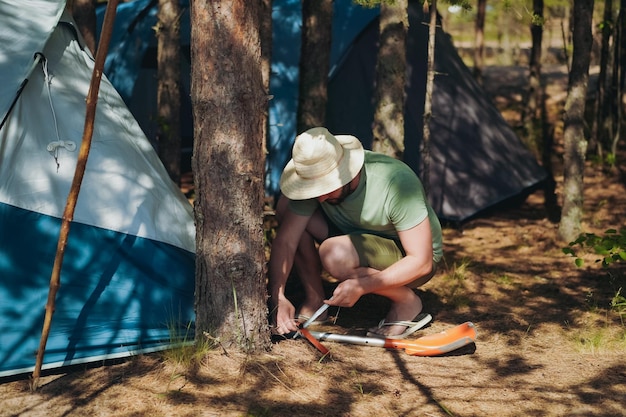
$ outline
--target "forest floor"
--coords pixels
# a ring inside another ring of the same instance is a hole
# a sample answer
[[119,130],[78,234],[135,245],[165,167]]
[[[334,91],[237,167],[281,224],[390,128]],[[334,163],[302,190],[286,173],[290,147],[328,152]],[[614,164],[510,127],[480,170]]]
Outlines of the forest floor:
[[[441,272],[419,291],[426,309],[434,318],[432,324],[419,332],[418,336],[436,333],[468,320],[475,324],[478,334],[476,343],[445,355],[433,357],[409,356],[404,351],[326,342],[332,353],[324,358],[306,340],[287,340],[274,344],[271,352],[254,358],[219,349],[206,353],[194,366],[175,352],[145,355],[99,366],[79,367],[43,377],[38,391],[30,392],[28,377],[0,381],[0,416],[10,416],[272,416],[615,416],[626,415],[626,327],[623,316],[609,305],[626,283],[625,268],[602,269],[591,255],[585,255],[586,263],[580,268],[560,250],[566,245],[556,239],[558,223],[550,222],[543,204],[543,192],[535,191],[520,206],[494,209],[456,228],[444,228],[445,266]],[[624,171],[602,172],[588,163],[585,180],[584,228],[599,235],[609,228],[624,227],[626,215],[626,179]],[[506,118],[516,124],[515,105],[520,103],[526,72],[521,68],[488,68],[485,83]],[[387,303],[377,296],[365,296],[351,309],[330,309],[337,322],[322,329],[334,332],[361,334],[386,314]],[[544,72],[548,78],[551,120],[555,125],[557,153],[559,148],[558,127],[567,81],[564,68]],[[561,190],[562,174],[556,171],[557,193]]]

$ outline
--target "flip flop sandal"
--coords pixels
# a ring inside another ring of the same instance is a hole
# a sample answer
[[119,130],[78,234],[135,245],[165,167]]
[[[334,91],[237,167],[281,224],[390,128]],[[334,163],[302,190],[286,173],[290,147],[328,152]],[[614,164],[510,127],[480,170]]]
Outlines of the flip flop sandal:
[[385,339],[404,339],[417,331],[422,328],[426,325],[432,320],[432,316],[429,314],[420,313],[411,321],[397,321],[387,322],[383,318],[379,323],[377,328],[381,329],[385,326],[393,326],[397,325],[404,326],[407,328],[403,333],[396,335],[387,335],[381,334],[374,332],[367,332],[367,336],[370,337]]

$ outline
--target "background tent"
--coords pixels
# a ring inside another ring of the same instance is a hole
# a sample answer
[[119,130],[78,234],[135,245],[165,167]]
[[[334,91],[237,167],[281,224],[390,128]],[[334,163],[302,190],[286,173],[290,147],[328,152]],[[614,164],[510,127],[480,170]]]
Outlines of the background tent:
[[[430,125],[432,137],[431,202],[441,219],[462,221],[510,197],[522,194],[545,178],[545,173],[505,121],[459,57],[450,38],[439,28],[437,38],[436,63],[440,75],[436,77],[433,108],[434,117]],[[361,7],[348,0],[335,0],[334,5],[327,127],[334,133],[352,134],[360,138],[368,148],[371,143],[372,103],[378,32],[378,9]],[[269,132],[266,171],[266,189],[268,196],[279,192],[279,179],[283,168],[289,159],[296,132],[301,32],[301,0],[273,0],[273,17],[272,71],[270,83]],[[127,92],[131,97],[126,99],[132,109],[137,104],[142,110],[153,108],[152,115],[156,114],[156,76],[146,72],[146,67],[156,68],[156,55],[150,52],[156,44],[152,28],[156,22],[156,1],[137,0],[120,6],[116,34],[105,71],[119,90]],[[422,133],[422,119],[425,85],[428,30],[422,23],[420,2],[410,2],[409,53],[410,79],[407,92],[406,127],[407,148],[406,160],[416,172],[420,173],[419,150]],[[182,51],[188,51],[188,9],[181,16]],[[192,122],[190,110],[184,109],[183,123],[191,133]],[[147,126],[154,117],[137,112],[136,116],[142,126]],[[188,88],[189,82],[185,79],[182,88]]]
[[[476,82],[454,48],[451,38],[438,25],[435,54],[436,72],[432,107],[433,117],[430,123],[431,139],[430,146],[431,158],[429,199],[440,218],[455,221],[462,221],[487,208],[523,192],[546,178],[546,173],[492,104],[487,94]],[[327,117],[327,126],[331,132],[349,133],[359,137],[366,147],[371,147],[372,137],[371,127],[374,111],[372,100],[374,87],[378,34],[378,19],[374,19],[358,36],[333,73],[329,85]],[[420,147],[422,142],[424,102],[427,68],[428,26],[421,22],[425,21],[420,3],[410,2],[407,56],[409,75],[405,113],[405,160],[416,172],[421,173]]]
[[[162,349],[190,328],[192,337],[193,322],[195,236],[191,206],[168,176],[151,146],[112,85],[104,76],[101,83],[92,147],[66,249],[56,307],[44,360],[44,369]],[[82,47],[72,21],[63,12],[65,1],[37,0],[0,0],[0,118],[4,120],[0,133],[0,376],[29,372],[34,368],[62,214],[73,177],[84,125],[86,97],[93,67],[93,59]],[[45,58],[43,65],[32,61],[37,52]]]

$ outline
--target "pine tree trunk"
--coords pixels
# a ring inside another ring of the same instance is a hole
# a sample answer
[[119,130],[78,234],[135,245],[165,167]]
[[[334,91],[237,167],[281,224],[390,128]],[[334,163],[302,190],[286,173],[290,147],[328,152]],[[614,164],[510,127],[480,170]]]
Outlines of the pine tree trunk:
[[158,149],[159,156],[172,180],[178,184],[181,176],[181,157],[180,110],[181,102],[180,85],[181,73],[180,64],[181,60],[180,43],[180,11],[179,0],[159,0],[158,21],[156,30],[157,42],[157,109],[159,126]]
[[300,81],[297,117],[297,134],[314,127],[325,125],[325,118],[327,98],[327,87],[330,62],[330,53],[333,7],[333,0],[317,0],[313,1],[302,1],[302,37],[299,73]]
[[93,55],[95,55],[96,47],[96,8],[97,0],[73,0],[68,1],[68,5],[71,9],[72,15],[87,46]]
[[482,84],[483,79],[482,74],[484,63],[484,31],[486,11],[486,0],[478,0],[476,12],[475,31],[474,61],[473,75],[479,84]]
[[408,28],[408,0],[397,0],[393,5],[381,3],[380,10],[379,33],[379,44],[376,68],[376,79],[374,95],[374,104],[373,135],[372,150],[379,152],[402,160],[404,151],[404,118],[406,71],[406,40]]
[[597,155],[601,161],[604,159],[604,151],[609,148],[612,126],[610,109],[610,96],[607,92],[607,86],[608,72],[611,68],[609,61],[611,53],[610,42],[613,24],[612,0],[605,0],[604,5],[603,22],[601,26],[601,44],[599,72],[596,90],[595,114],[589,146],[593,149],[595,148]]
[[432,106],[434,86],[435,69],[435,61],[436,29],[438,21],[437,16],[437,0],[432,0],[430,9],[427,8],[428,2],[424,1],[424,16],[429,18],[428,54],[427,63],[427,72],[423,121],[423,138],[421,148],[422,167],[421,172],[421,179],[424,186],[425,192],[428,196],[430,189],[430,165],[431,161],[430,152],[430,122],[432,118]]
[[575,240],[582,231],[583,202],[584,198],[584,178],[585,156],[587,148],[587,142],[585,138],[585,122],[584,118],[592,42],[592,29],[593,0],[574,0],[573,49],[572,63],[569,80],[568,93],[564,109],[564,167],[563,206],[561,219],[558,232],[560,238],[567,242]]
[[264,118],[263,129],[262,149],[267,155],[267,143],[269,128],[269,111],[270,89],[271,64],[272,48],[272,8],[273,0],[262,0],[261,3],[259,20],[260,24],[261,55],[263,84],[263,89],[266,99],[263,109]]
[[270,348],[269,331],[267,317],[264,245],[262,222],[264,188],[263,183],[264,153],[262,147],[263,123],[263,110],[267,103],[264,91],[261,64],[260,23],[260,3],[243,0],[222,0],[214,2],[191,2],[191,49],[192,65],[191,92],[194,120],[194,151],[192,161],[196,194],[195,205],[196,235],[196,339],[200,340],[207,336],[217,338],[224,348],[235,348],[248,353],[258,353]]
[[526,145],[536,158],[540,161],[543,145],[542,140],[544,137],[545,128],[542,123],[545,119],[542,114],[544,102],[544,87],[542,82],[541,73],[542,42],[543,34],[543,11],[544,7],[543,0],[533,0],[533,20],[530,27],[532,43],[529,66],[529,86],[526,103],[522,117],[525,135],[524,141]]
[[624,116],[624,81],[626,74],[626,0],[620,0],[620,3],[615,33],[616,33],[614,42],[615,46],[613,77],[612,83],[613,89],[611,96],[615,105],[613,109],[614,115],[614,131],[612,145],[612,151],[614,155],[617,153],[617,146],[618,142],[621,138],[622,124],[622,120]]

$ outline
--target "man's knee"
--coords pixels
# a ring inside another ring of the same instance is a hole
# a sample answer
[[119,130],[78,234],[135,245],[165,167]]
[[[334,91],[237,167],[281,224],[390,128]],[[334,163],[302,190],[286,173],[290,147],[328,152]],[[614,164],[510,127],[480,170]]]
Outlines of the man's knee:
[[346,236],[337,236],[324,240],[319,247],[319,254],[322,265],[327,272],[337,279],[341,278],[358,267],[358,255],[351,243],[350,239]]

